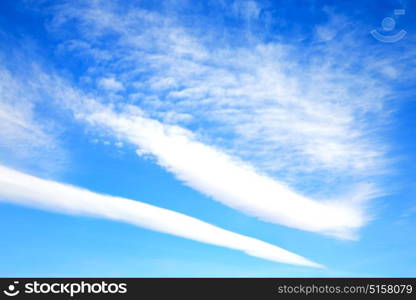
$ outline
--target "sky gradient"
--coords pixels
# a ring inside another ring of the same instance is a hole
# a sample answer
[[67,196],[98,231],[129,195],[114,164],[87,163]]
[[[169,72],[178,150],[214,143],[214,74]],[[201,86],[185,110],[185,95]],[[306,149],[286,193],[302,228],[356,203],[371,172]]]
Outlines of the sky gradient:
[[415,165],[416,136],[415,67],[416,63],[415,4],[410,1],[220,1],[6,1],[0,3],[0,226],[3,238],[0,244],[0,276],[101,276],[190,277],[195,276],[270,277],[344,277],[415,276],[416,258],[416,202]]

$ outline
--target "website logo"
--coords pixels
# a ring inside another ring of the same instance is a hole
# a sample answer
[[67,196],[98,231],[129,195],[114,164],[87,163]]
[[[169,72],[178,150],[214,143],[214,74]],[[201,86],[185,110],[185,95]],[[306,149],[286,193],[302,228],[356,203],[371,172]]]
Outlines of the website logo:
[[[403,29],[399,31],[395,34],[387,34],[390,33],[395,29],[396,25],[396,20],[391,17],[387,17],[382,20],[381,24],[382,28],[382,32],[378,32],[380,31],[374,29],[370,32],[372,36],[376,39],[381,42],[388,43],[394,43],[402,39],[403,39],[407,32]],[[403,9],[397,9],[393,11],[395,16],[405,15],[405,10]]]
[[5,295],[13,297],[14,296],[18,295],[20,292],[17,288],[18,283],[19,285],[19,281],[14,281],[12,285],[11,283],[8,287],[8,289],[3,291]]
[[73,297],[79,294],[127,294],[127,283],[118,283],[102,281],[96,282],[74,281],[76,282],[58,282],[54,281],[44,282],[36,280],[21,283],[18,289],[19,281],[14,281],[13,284],[9,284],[3,292],[6,296],[13,297],[22,294],[28,295],[57,294],[64,294]]

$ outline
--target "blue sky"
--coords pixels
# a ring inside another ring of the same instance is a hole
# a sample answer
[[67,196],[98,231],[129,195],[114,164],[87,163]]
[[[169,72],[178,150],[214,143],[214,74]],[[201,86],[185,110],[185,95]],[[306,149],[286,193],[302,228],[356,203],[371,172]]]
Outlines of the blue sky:
[[1,1],[0,8],[0,224],[2,238],[0,245],[0,276],[146,276],[344,277],[413,276],[416,265],[416,206],[415,163],[416,159],[415,44],[415,5],[410,1],[197,1]]

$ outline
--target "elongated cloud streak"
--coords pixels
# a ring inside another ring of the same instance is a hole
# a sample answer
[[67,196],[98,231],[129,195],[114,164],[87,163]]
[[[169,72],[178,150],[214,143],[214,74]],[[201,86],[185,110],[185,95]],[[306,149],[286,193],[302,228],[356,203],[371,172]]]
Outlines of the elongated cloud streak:
[[197,219],[166,209],[161,208],[140,202],[118,197],[98,194],[87,190],[56,182],[42,179],[16,171],[0,165],[0,201],[6,201],[23,205],[36,207],[63,213],[84,215],[104,218],[124,222],[149,229],[182,237],[205,243],[242,251],[249,255],[272,261],[314,267],[320,267],[320,265],[281,248],[256,239],[228,231]]
[[165,125],[155,120],[147,118],[136,113],[116,113],[108,107],[99,106],[100,108],[95,107],[91,113],[77,115],[94,125],[112,130],[115,135],[125,139],[139,147],[138,154],[147,153],[155,156],[159,164],[171,172],[179,179],[195,189],[230,207],[266,221],[300,229],[328,234],[343,238],[354,238],[354,230],[365,224],[366,219],[362,211],[360,201],[341,201],[321,202],[310,199],[297,193],[282,183],[264,175],[259,174],[248,165],[236,160],[214,148],[196,141],[191,132],[177,126]]

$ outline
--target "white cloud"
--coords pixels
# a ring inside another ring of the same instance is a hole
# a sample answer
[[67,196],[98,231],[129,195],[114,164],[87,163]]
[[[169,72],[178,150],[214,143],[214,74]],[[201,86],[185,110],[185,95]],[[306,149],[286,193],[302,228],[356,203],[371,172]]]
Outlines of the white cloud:
[[247,21],[254,20],[258,18],[260,14],[261,10],[258,3],[255,1],[250,1],[245,0],[241,1],[242,0],[237,0],[232,3],[231,8],[233,13],[237,16],[242,18]]
[[69,214],[83,215],[103,218],[127,223],[137,226],[205,243],[241,251],[249,255],[272,261],[311,267],[320,267],[320,265],[288,251],[262,241],[223,229],[189,216],[141,202],[113,196],[97,194],[87,190],[68,185],[31,176],[0,165],[0,200],[33,207]]
[[225,153],[218,148],[202,143],[197,135],[188,130],[176,125],[168,125],[154,119],[149,118],[145,112],[136,106],[122,104],[114,105],[103,104],[99,101],[86,95],[81,91],[73,88],[61,78],[52,75],[38,74],[38,78],[44,79],[38,85],[50,87],[44,92],[49,93],[49,98],[54,98],[59,107],[71,110],[76,118],[91,125],[89,128],[98,133],[101,140],[109,136],[118,142],[137,145],[137,155],[152,155],[159,164],[189,186],[223,204],[237,210],[265,221],[300,229],[348,239],[356,238],[356,230],[366,224],[370,217],[366,213],[367,200],[376,197],[378,191],[370,184],[360,186],[348,194],[336,198],[319,201],[303,195],[285,184],[254,169],[251,165]]
[[[54,133],[55,125],[52,121],[48,121],[39,117],[35,110],[36,105],[39,101],[38,95],[32,81],[22,78],[22,76],[12,73],[4,67],[0,67],[0,161],[15,165],[24,165],[38,170],[44,173],[53,173],[59,170],[64,166],[66,159],[66,155],[59,145]],[[26,75],[31,72],[29,67],[26,67]]]
[[[332,28],[345,19],[330,19],[329,23],[315,28],[315,41],[298,46],[284,42],[282,38],[263,41],[252,34],[249,41],[228,39],[231,32],[218,34],[217,28],[194,23],[192,28],[183,26],[174,13],[168,16],[142,9],[115,9],[109,1],[88,2],[79,7],[71,2],[51,9],[54,14],[51,28],[56,30],[68,20],[77,25],[76,39],[62,44],[59,51],[80,52],[93,58],[85,77],[107,91],[126,91],[126,98],[119,104],[121,97],[104,98],[107,94],[96,91],[97,99],[104,95],[102,103],[110,103],[107,107],[87,97],[83,90],[72,89],[59,78],[50,78],[44,74],[32,78],[37,86],[44,89],[43,93],[52,95],[60,106],[71,109],[76,117],[91,124],[103,137],[106,130],[117,142],[136,144],[138,155],[153,155],[158,163],[184,183],[223,204],[265,221],[342,238],[355,238],[357,230],[371,218],[368,214],[368,200],[381,194],[371,183],[355,185],[351,183],[368,181],[385,170],[387,146],[379,139],[378,131],[388,113],[384,107],[392,95],[391,87],[380,77],[401,78],[405,59],[401,56],[391,59],[374,55],[378,48],[364,45],[347,27],[338,32]],[[12,128],[37,129],[27,117],[18,118],[22,110],[7,103],[0,106],[0,122],[19,125]],[[245,3],[236,10],[253,23],[260,15],[260,7]],[[70,202],[61,201],[57,207],[90,214],[94,213],[78,206],[70,208]],[[324,191],[320,197],[307,196],[307,186],[316,186]],[[34,195],[27,203],[46,203],[49,208],[54,205]],[[105,208],[99,208],[100,214],[120,219],[117,209],[114,216]],[[325,195],[331,189],[332,196]]]
[[113,77],[106,77],[108,78],[103,78],[99,79],[98,84],[100,87],[106,90],[116,92],[124,90],[124,87],[122,83],[118,81]]
[[[60,6],[55,9],[53,23],[56,30],[68,20],[77,25],[76,45],[82,45],[83,55],[90,53],[97,63],[91,64],[87,75],[99,82],[108,79],[105,85],[122,87],[127,93],[124,103],[116,103],[111,99],[111,106],[102,108],[98,102],[86,100],[82,92],[55,83],[45,82],[39,85],[47,87],[61,105],[69,107],[80,118],[89,122],[99,130],[109,130],[117,139],[138,145],[138,153],[154,155],[160,164],[186,184],[228,206],[263,220],[300,229],[328,234],[343,238],[354,238],[356,231],[370,219],[365,210],[368,200],[380,194],[372,184],[356,184],[384,170],[386,147],[378,138],[377,131],[384,113],[384,103],[392,90],[379,79],[378,66],[389,67],[389,60],[376,61],[365,53],[354,59],[348,52],[362,46],[349,35],[337,35],[337,39],[328,40],[325,46],[312,44],[309,49],[279,42],[250,41],[237,46],[226,39],[220,44],[215,31],[203,26],[204,37],[197,34],[201,28],[186,28],[173,16],[165,16],[143,9],[116,10],[109,2],[92,2],[77,8],[77,4]],[[331,195],[322,194],[319,198],[306,196],[306,185],[329,191]],[[136,112],[115,112],[129,102],[134,100]],[[352,194],[333,197],[351,183]],[[195,137],[185,126],[201,134]],[[300,187],[298,192],[283,182]],[[262,173],[272,173],[279,181]],[[396,75],[401,73],[398,65],[394,70]],[[175,123],[181,126],[171,126],[164,123]],[[103,74],[112,74],[103,78]]]
[[[347,54],[363,46],[346,27],[333,39],[325,39],[327,43],[312,43],[309,48],[273,41],[252,40],[238,45],[205,26],[188,28],[172,15],[167,16],[137,7],[122,12],[107,4],[57,9],[54,18],[64,27],[63,19],[71,19],[78,29],[77,38],[83,37],[89,48],[96,49],[112,54],[112,64],[105,64],[105,69],[95,54],[90,54],[97,60],[96,71],[88,74],[100,78],[104,74],[116,74],[130,94],[124,101],[137,103],[140,113],[115,113],[117,109],[125,105],[115,105],[116,109],[86,109],[90,104],[71,105],[75,114],[99,128],[108,128],[114,135],[138,146],[140,154],[147,153],[154,155],[160,164],[190,186],[224,204],[264,220],[296,228],[347,238],[355,238],[355,232],[369,220],[366,210],[367,200],[379,196],[378,189],[371,184],[359,184],[385,171],[386,162],[385,155],[388,147],[379,140],[378,131],[386,114],[384,108],[385,102],[391,95],[391,88],[382,81],[373,57],[362,51],[355,57]],[[305,197],[309,187],[322,192],[319,197]],[[286,186],[284,181],[299,188],[300,193]],[[344,190],[356,191],[348,196],[338,194]],[[196,139],[186,126],[201,134]],[[105,38],[109,32],[115,38],[108,42]],[[381,64],[388,66],[392,62],[385,58]],[[181,125],[169,126],[156,120]],[[274,175],[279,181],[261,173]],[[248,162],[243,164],[237,157]]]
[[[389,67],[394,61],[386,59],[374,63],[374,57],[358,50],[364,47],[361,40],[356,38],[349,28],[357,25],[331,12],[328,24],[318,26],[317,31],[322,33],[319,38],[331,43],[324,44],[316,43],[309,47],[302,47],[282,42],[264,42],[260,39],[234,45],[232,38],[220,35],[215,28],[196,24],[191,28],[182,25],[180,20],[174,18],[174,14],[167,16],[148,10],[137,8],[121,13],[108,4],[85,6],[78,10],[73,8],[56,11],[55,18],[59,20],[64,17],[75,20],[81,35],[90,47],[113,54],[114,63],[107,68],[97,68],[97,76],[104,72],[117,74],[141,108],[153,117],[168,121],[171,114],[175,123],[202,131],[210,142],[215,143],[227,151],[251,162],[263,170],[275,174],[292,183],[299,184],[299,178],[316,174],[325,181],[356,178],[358,182],[369,176],[382,173],[386,166],[385,154],[387,149],[377,135],[377,131],[382,125],[385,101],[391,96],[391,88],[378,78],[380,74],[399,75],[400,70]],[[251,18],[258,16],[260,9],[255,1],[237,1],[231,6]],[[115,34],[117,42],[107,43],[103,36],[108,32]],[[335,26],[340,30],[340,36],[333,40],[335,33],[330,32]],[[383,70],[374,65],[384,64]],[[353,51],[357,56],[346,55]],[[175,116],[188,116],[181,119]]]
[[336,14],[332,10],[325,6],[324,10],[327,14],[328,18],[327,22],[323,24],[317,25],[315,29],[317,40],[323,42],[327,42],[333,40],[337,35],[340,32],[346,27],[350,26],[351,24],[347,18],[341,15]]
[[139,147],[138,155],[149,154],[154,156],[160,165],[172,173],[180,180],[195,189],[230,207],[250,215],[255,216],[265,221],[305,230],[324,233],[342,238],[354,238],[355,230],[364,225],[369,218],[364,214],[365,201],[374,196],[374,190],[370,185],[348,197],[349,199],[319,202],[306,197],[296,192],[281,182],[256,172],[251,166],[227,155],[215,148],[200,143],[190,131],[177,126],[163,124],[158,121],[147,118],[141,113],[127,111],[116,113],[110,108],[92,102],[81,107],[93,107],[91,111],[75,108],[77,117],[88,122],[95,128],[102,128],[101,132],[108,131],[119,139],[123,139]]

